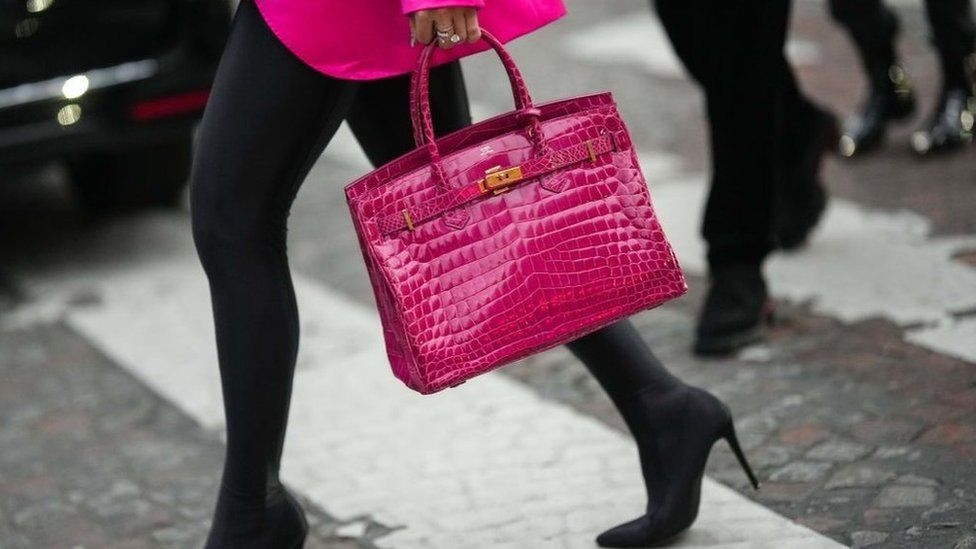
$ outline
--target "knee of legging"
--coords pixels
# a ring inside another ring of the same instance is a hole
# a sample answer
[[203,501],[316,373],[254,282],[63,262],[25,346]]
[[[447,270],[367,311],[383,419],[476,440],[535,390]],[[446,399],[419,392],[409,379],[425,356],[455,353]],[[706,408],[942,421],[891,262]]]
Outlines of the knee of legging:
[[191,179],[191,220],[193,240],[205,269],[228,258],[237,257],[265,246],[275,246],[279,241],[283,247],[284,239],[283,222],[275,222],[272,208],[267,204],[260,203],[261,197],[253,193],[245,193],[240,190],[247,188],[246,181],[236,181],[234,177],[195,163]]

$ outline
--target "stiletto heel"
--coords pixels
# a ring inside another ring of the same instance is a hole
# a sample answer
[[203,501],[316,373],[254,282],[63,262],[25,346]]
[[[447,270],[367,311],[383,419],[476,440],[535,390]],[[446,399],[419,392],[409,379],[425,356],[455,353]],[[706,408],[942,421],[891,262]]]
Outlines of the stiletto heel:
[[740,465],[746,474],[755,490],[760,490],[760,484],[749,463],[739,443],[733,422],[730,420],[721,436],[727,441],[731,449],[735,455]]

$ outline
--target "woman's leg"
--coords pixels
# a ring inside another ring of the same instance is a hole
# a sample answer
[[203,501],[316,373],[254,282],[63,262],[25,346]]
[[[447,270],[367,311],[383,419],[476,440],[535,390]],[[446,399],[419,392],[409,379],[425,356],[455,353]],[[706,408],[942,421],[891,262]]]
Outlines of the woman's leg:
[[[655,425],[654,416],[645,413],[638,401],[665,402],[673,400],[673,395],[682,394],[688,389],[687,385],[668,371],[652,352],[629,319],[625,319],[569,343],[567,347],[587,368],[600,384],[615,405],[638,444],[661,425]],[[638,445],[639,455],[647,489],[649,495],[661,493],[661,482],[665,480],[666,472],[661,470],[657,463],[653,445]]]
[[[656,544],[672,537],[690,526],[697,516],[702,475],[711,447],[718,438],[726,438],[741,457],[728,409],[716,397],[701,389],[687,385],[667,371],[653,354],[629,320],[623,320],[579,339],[567,345],[597,379],[613,401],[634,437],[648,496],[646,515],[606,531],[597,538],[599,545],[609,547],[634,547]],[[743,466],[755,484],[751,471],[740,456]]]
[[685,387],[684,383],[670,373],[657,359],[629,320],[623,320],[567,344],[567,348],[580,360],[584,363],[614,402],[619,409],[631,398],[638,393],[654,392],[663,395],[675,389]]
[[[373,165],[378,167],[415,148],[409,107],[410,76],[406,75],[362,83],[348,115],[348,121],[353,132]],[[430,98],[432,114],[436,135],[444,135],[471,124],[470,108],[459,61],[433,68],[430,77]]]
[[286,547],[301,528],[298,507],[282,488],[278,476],[299,335],[297,310],[286,254],[286,219],[296,190],[349,109],[357,85],[324,76],[300,62],[272,35],[251,0],[246,0],[240,5],[201,125],[192,174],[192,217],[194,241],[210,283],[227,428],[227,450],[221,485],[208,547]]

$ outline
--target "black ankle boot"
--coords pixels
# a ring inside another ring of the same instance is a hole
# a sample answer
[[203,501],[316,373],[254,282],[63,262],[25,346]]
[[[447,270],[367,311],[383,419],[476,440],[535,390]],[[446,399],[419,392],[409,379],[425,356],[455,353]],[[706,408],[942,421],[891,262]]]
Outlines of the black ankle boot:
[[810,234],[820,220],[827,202],[827,194],[820,178],[820,167],[824,153],[833,149],[838,140],[839,130],[837,122],[833,115],[813,105],[809,105],[809,111],[795,125],[797,129],[787,136],[783,147],[781,177],[777,187],[774,217],[774,228],[778,247],[785,250],[793,250],[805,244]]
[[911,142],[913,150],[920,156],[953,150],[973,141],[974,116],[976,116],[976,98],[972,92],[964,86],[957,86],[945,90],[942,94],[935,112],[925,127],[913,134]]
[[713,395],[699,388],[685,386],[664,393],[647,391],[638,393],[622,406],[622,413],[637,442],[649,498],[646,515],[611,529],[598,536],[597,543],[603,547],[648,547],[666,542],[690,527],[698,515],[702,478],[709,453],[715,442],[723,438],[727,440],[753,486],[758,490],[759,484],[739,445],[729,409]]
[[694,348],[696,354],[707,356],[727,354],[763,339],[765,327],[772,319],[772,306],[759,265],[745,264],[712,267],[711,283],[699,321]]
[[307,535],[308,526],[303,510],[295,498],[282,487],[265,502],[256,503],[245,500],[222,488],[218,501],[212,525],[204,549],[302,549]]
[[905,118],[915,111],[915,97],[910,80],[902,67],[896,64],[890,64],[869,69],[870,87],[869,95],[856,113],[846,122],[844,132],[839,141],[839,153],[847,158],[863,154],[877,147],[883,140],[888,122]]

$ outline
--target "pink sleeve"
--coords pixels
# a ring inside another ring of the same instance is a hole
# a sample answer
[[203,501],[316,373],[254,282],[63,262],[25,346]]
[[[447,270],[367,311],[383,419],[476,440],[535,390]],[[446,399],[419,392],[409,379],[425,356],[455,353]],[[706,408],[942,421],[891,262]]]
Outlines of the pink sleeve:
[[485,0],[401,0],[403,14],[409,14],[416,11],[427,9],[434,9],[450,7],[471,7],[480,8],[484,7]]

